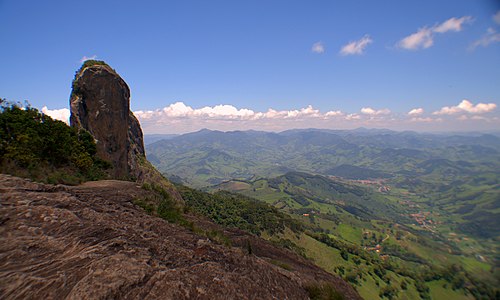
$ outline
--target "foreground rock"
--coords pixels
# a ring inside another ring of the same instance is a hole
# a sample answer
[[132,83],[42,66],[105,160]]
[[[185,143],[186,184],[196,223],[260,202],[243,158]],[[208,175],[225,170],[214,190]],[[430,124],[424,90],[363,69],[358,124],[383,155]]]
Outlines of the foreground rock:
[[[33,183],[27,180],[0,174],[0,239],[0,295],[6,299],[109,299],[113,298],[142,299],[307,299],[308,295],[303,286],[307,280],[313,280],[332,283],[349,299],[359,299],[357,293],[344,282],[305,261],[297,260],[289,262],[298,269],[289,271],[269,263],[263,258],[248,254],[240,248],[228,248],[211,242],[183,228],[147,214],[133,204],[133,200],[147,195],[148,191],[138,188],[136,183],[112,180],[86,183],[80,186],[56,186]],[[280,250],[265,250],[278,256]],[[287,253],[287,260],[293,260],[293,255]]]

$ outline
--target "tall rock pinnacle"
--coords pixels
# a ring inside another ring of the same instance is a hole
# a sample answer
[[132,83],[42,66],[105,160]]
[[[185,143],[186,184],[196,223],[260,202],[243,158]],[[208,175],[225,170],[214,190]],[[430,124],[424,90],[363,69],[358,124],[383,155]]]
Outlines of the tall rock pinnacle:
[[143,140],[143,134],[138,121],[130,110],[130,90],[124,80],[108,65],[100,61],[86,61],[77,73],[73,82],[73,88],[70,99],[71,113],[70,122],[72,126],[85,129],[91,133],[96,140],[98,157],[112,163],[113,168],[111,176],[117,179],[137,178],[140,171],[138,159],[145,156]]
[[85,62],[76,73],[70,98],[71,113],[70,122],[71,126],[89,131],[96,141],[98,157],[111,163],[113,167],[110,171],[110,175],[115,179],[128,180],[134,180],[140,183],[146,183],[153,184],[167,190],[172,198],[177,204],[182,205],[183,201],[181,196],[172,184],[147,161],[145,154],[142,130],[138,120],[130,110],[130,90],[124,80],[109,66],[105,62],[89,60]]

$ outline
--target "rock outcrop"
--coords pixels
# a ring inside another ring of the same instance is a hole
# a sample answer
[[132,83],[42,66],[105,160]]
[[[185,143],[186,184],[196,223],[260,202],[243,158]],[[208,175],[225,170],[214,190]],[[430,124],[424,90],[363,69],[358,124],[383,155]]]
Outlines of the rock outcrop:
[[73,83],[73,89],[70,99],[71,115],[70,120],[71,126],[84,129],[90,132],[96,140],[98,157],[110,162],[113,167],[111,176],[116,179],[127,179],[140,177],[140,170],[138,160],[145,155],[142,131],[138,121],[130,110],[130,90],[125,81],[108,65],[99,61],[87,61],[76,74]]
[[103,62],[90,60],[85,62],[75,76],[70,101],[71,113],[70,122],[71,126],[88,131],[95,138],[97,149],[97,156],[102,159],[111,163],[112,167],[110,174],[111,178],[125,180],[134,180],[140,183],[156,184],[169,192],[180,206],[183,202],[182,198],[169,181],[167,180],[146,160],[142,129],[138,120],[130,110],[130,91],[128,85],[110,66]]
[[[279,249],[264,241],[247,234],[235,233],[234,245],[243,244],[250,238],[255,253],[250,255],[246,250],[236,247],[232,248],[217,244],[184,228],[147,214],[133,202],[137,199],[151,196],[149,191],[139,188],[135,182],[112,180],[89,182],[79,186],[46,185],[15,177],[0,174],[0,298],[5,299],[308,299],[307,284],[328,282],[347,299],[361,299],[355,290],[339,278],[320,269],[309,262],[284,249]],[[283,268],[272,263],[268,258],[287,261],[291,268]],[[217,225],[205,220],[206,228]]]

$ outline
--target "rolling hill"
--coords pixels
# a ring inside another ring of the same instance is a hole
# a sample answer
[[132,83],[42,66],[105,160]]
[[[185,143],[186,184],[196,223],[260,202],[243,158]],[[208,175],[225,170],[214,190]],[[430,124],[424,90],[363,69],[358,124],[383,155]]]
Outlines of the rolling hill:
[[[500,140],[497,136],[481,134],[453,134],[445,135],[358,129],[351,131],[304,129],[277,133],[247,131],[225,132],[205,130],[150,144],[147,148],[147,155],[165,175],[178,179],[189,186],[201,188],[216,195],[228,191],[266,202],[304,224],[304,232],[285,232],[263,235],[270,240],[291,245],[326,270],[341,276],[355,287],[363,297],[371,299],[395,297],[409,299],[447,296],[456,299],[491,297],[499,280],[500,260],[497,249],[500,238],[500,186]],[[214,213],[220,205],[215,205],[210,212]]]
[[147,145],[147,156],[163,174],[180,176],[185,183],[197,187],[209,186],[231,179],[249,179],[255,176],[271,177],[284,174],[290,171],[298,171],[326,175],[335,175],[353,179],[386,178],[402,175],[407,176],[418,176],[428,173],[458,167],[455,178],[488,171],[495,172],[500,168],[500,138],[492,135],[470,136],[453,135],[449,136],[418,134],[413,132],[357,131],[296,130],[277,133],[250,131],[223,132],[207,130],[179,136]]

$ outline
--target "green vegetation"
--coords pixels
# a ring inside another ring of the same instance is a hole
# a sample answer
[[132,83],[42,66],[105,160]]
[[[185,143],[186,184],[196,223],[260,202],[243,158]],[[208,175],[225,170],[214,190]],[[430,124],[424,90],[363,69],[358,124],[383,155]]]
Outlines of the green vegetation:
[[79,94],[82,92],[79,90],[78,83],[78,76],[80,75],[81,71],[88,67],[90,67],[96,65],[101,65],[110,67],[109,66],[109,65],[103,61],[97,60],[86,60],[78,70],[76,71],[74,79],[72,82],[72,94]]
[[212,194],[193,189],[183,186],[177,186],[177,190],[181,193],[182,197],[190,209],[200,214],[204,215],[221,225],[228,227],[235,227],[259,235],[266,232],[272,235],[283,232],[286,227],[294,231],[299,232],[303,229],[301,224],[286,214],[279,211],[275,208],[257,200],[240,195],[224,191],[219,192]]
[[218,230],[208,230],[210,231],[205,231],[202,233],[210,239],[210,240],[227,247],[231,247],[231,243],[232,245],[230,238],[224,235],[224,233]]
[[[324,245],[323,247],[302,237],[298,239],[288,235],[292,243],[303,249],[306,256],[313,258],[318,265],[339,275],[352,284],[365,296],[371,298],[398,298],[405,290],[424,299],[430,299],[430,282],[443,278],[447,283],[445,290],[459,290],[463,293],[477,297],[493,297],[497,291],[493,288],[496,279],[488,271],[488,265],[474,257],[465,257],[463,252],[456,244],[437,232],[438,227],[429,231],[414,226],[413,219],[400,216],[415,213],[415,208],[423,209],[424,202],[420,201],[418,207],[409,208],[392,204],[409,198],[407,192],[401,189],[376,193],[373,188],[352,181],[334,180],[315,175],[293,172],[271,179],[258,179],[241,183],[237,192],[262,199],[292,214],[295,218],[304,221],[305,234]],[[214,188],[216,190],[234,186],[229,181]],[[375,286],[378,291],[376,296],[370,292]],[[299,195],[302,201],[296,202]],[[391,220],[397,219],[399,223],[395,223]]]
[[[491,135],[436,135],[407,132],[372,132],[313,130],[299,130],[280,133],[246,132],[221,132],[204,130],[148,145],[148,155],[160,170],[168,174],[175,174],[179,180],[193,186],[201,186],[217,195],[225,190],[266,202],[303,224],[304,231],[277,230],[265,237],[276,243],[287,241],[326,270],[339,275],[356,287],[363,297],[374,299],[428,299],[436,297],[459,298],[495,299],[498,295],[500,260],[498,253],[498,242],[500,238],[500,180],[500,137]],[[215,209],[211,218],[216,220],[220,217]]]
[[291,271],[292,269],[293,268],[289,265],[280,261],[276,260],[270,260],[271,263],[277,266],[286,270]]
[[[305,251],[305,248],[299,246],[293,242],[289,239],[281,237],[275,237],[270,240],[270,242],[271,242],[275,245],[282,248],[288,249],[305,258],[307,258]],[[297,234],[297,232],[294,233]]]
[[[339,275],[358,289],[361,294],[374,299],[395,299],[407,294],[430,300],[432,289],[431,283],[437,280],[444,280],[446,284],[445,291],[460,291],[464,294],[473,295],[477,298],[494,297],[496,290],[491,286],[492,281],[484,282],[478,281],[476,273],[472,273],[457,265],[451,265],[446,262],[461,258],[445,252],[441,243],[420,235],[412,229],[391,223],[382,219],[367,220],[343,210],[339,215],[334,202],[330,203],[320,202],[321,206],[310,213],[314,215],[312,223],[310,216],[301,218],[292,212],[294,219],[266,204],[245,196],[222,191],[211,194],[182,186],[177,186],[190,210],[204,215],[224,226],[235,227],[264,236],[278,246],[290,249],[305,257],[309,257],[326,270]],[[418,255],[405,245],[409,242],[444,257],[445,261],[434,261]],[[353,187],[336,182],[337,190],[342,190],[346,196],[351,195],[349,191],[357,191]],[[304,180],[318,178],[305,174],[300,178],[294,173],[295,185],[301,186]],[[320,287],[312,287],[310,295],[324,295]],[[287,270],[290,266],[275,259],[272,263]],[[330,213],[324,214],[319,210],[329,208]],[[248,254],[252,253],[251,245],[248,245]],[[331,299],[323,296],[315,299]],[[306,192],[313,200],[314,195]],[[281,183],[275,186],[277,192]],[[253,184],[249,184],[248,188],[252,190]],[[311,201],[310,206],[318,202]],[[380,254],[374,249],[381,249]]]
[[54,120],[48,116],[41,113],[36,109],[28,106],[24,107],[14,104],[10,104],[6,101],[0,99],[0,172],[6,173],[48,183],[54,183],[77,184],[83,181],[96,180],[107,177],[106,170],[110,167],[109,163],[100,159],[96,155],[96,145],[92,136],[84,130],[78,131],[62,122]]
[[205,130],[155,142],[147,146],[148,157],[162,173],[180,177],[184,183],[194,187],[211,186],[228,180],[239,179],[248,180],[255,177],[274,177],[292,171],[299,171],[317,174],[341,176],[351,179],[396,178],[402,176],[414,183],[417,176],[432,179],[436,185],[443,187],[461,177],[472,175],[477,176],[479,172],[489,171],[497,174],[500,167],[498,159],[500,144],[500,137],[492,135],[471,136],[419,134],[412,132],[375,132],[371,134],[353,131],[301,130],[273,133],[250,131],[224,132]]
[[[184,210],[174,201],[169,193],[159,185],[152,183],[143,183],[142,188],[150,193],[134,200],[134,204],[144,209],[148,214],[157,216],[171,223],[175,223],[187,228],[192,231],[205,236],[216,243],[230,247],[231,245],[231,240],[220,231],[216,230],[204,230],[196,226],[194,223],[187,220],[184,215]],[[183,209],[188,210],[188,207]]]
[[183,216],[183,212],[172,198],[172,196],[164,189],[160,186],[153,183],[144,183],[141,187],[145,190],[150,191],[152,196],[148,196],[144,198],[136,199],[135,204],[143,208],[147,212],[151,214],[153,212],[161,218],[166,220],[172,223],[178,223],[184,225],[190,226]]
[[84,61],[80,69],[80,70],[82,69],[96,65],[103,65],[108,66],[108,64],[103,61],[97,60],[87,60],[85,61]]
[[336,291],[334,287],[329,283],[319,283],[315,284],[311,284],[305,287],[305,288],[308,293],[311,300],[340,300],[344,299],[343,295]]

